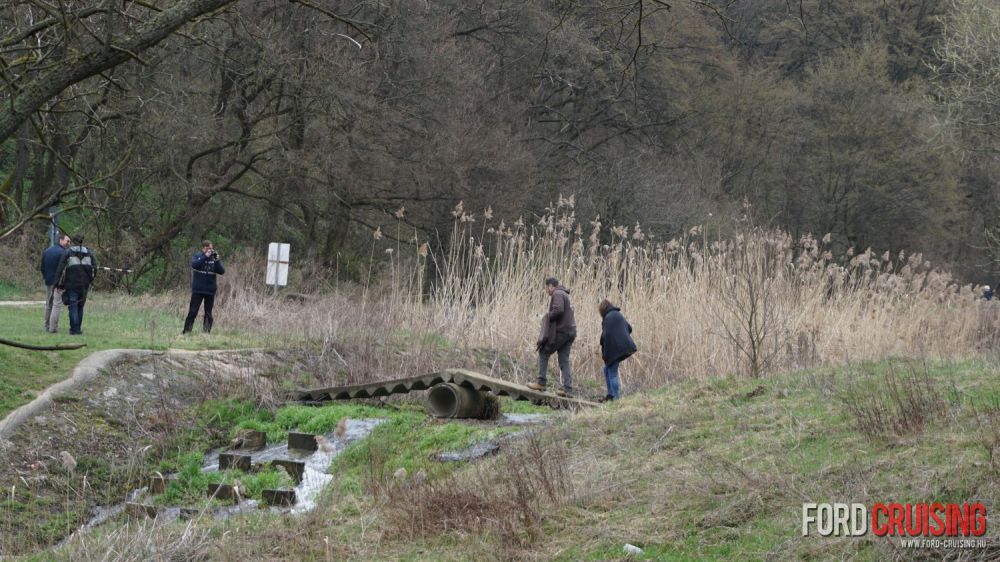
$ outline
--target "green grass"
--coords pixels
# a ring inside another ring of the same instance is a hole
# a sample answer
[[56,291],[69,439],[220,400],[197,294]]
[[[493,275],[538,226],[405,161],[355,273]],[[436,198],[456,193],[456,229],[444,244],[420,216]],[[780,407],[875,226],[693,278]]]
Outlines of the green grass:
[[202,467],[204,459],[202,453],[186,453],[176,459],[178,470],[175,478],[171,480],[163,494],[155,497],[154,503],[160,505],[190,507],[203,507],[218,501],[207,497],[207,484],[232,484],[239,482],[243,497],[260,501],[264,489],[285,489],[295,487],[294,481],[286,474],[275,469],[268,469],[250,474],[232,470],[203,472]]
[[[240,429],[252,429],[267,432],[269,442],[285,441],[290,430],[323,435],[332,432],[342,418],[361,419],[381,418],[387,420],[375,428],[368,438],[354,443],[334,459],[330,472],[337,475],[339,489],[354,494],[361,494],[374,461],[385,476],[403,467],[411,475],[423,469],[428,475],[443,476],[465,463],[442,463],[433,459],[437,453],[457,451],[520,429],[515,427],[474,424],[429,418],[421,404],[407,403],[389,408],[352,403],[340,403],[319,407],[292,405],[282,407],[273,413],[258,409],[246,401],[212,401],[202,405],[200,415],[204,422],[215,426],[230,427],[232,436]],[[162,464],[162,471],[178,470],[179,466],[168,461]]]
[[[556,509],[547,533],[555,560],[601,560],[620,556],[625,542],[645,547],[645,560],[705,560],[794,558],[877,560],[890,552],[870,538],[855,540],[800,537],[801,502],[963,502],[976,499],[996,504],[1000,474],[989,466],[988,451],[973,409],[999,403],[1000,385],[995,364],[975,360],[953,363],[934,362],[907,364],[893,361],[842,368],[825,368],[755,380],[729,378],[687,382],[645,395],[637,395],[599,411],[587,412],[567,428],[570,442],[579,443],[574,458],[591,458],[595,471],[604,468],[623,484],[620,490]],[[860,432],[844,401],[858,388],[870,388],[890,370],[930,377],[934,387],[948,403],[947,410],[929,421],[922,431],[871,440]],[[587,535],[592,527],[606,530],[605,537]]]
[[424,414],[412,410],[399,412],[384,423],[376,427],[368,438],[354,443],[334,459],[330,472],[337,475],[336,484],[341,493],[360,494],[375,480],[385,480],[401,468],[411,475],[423,470],[430,478],[441,478],[467,463],[443,463],[435,460],[435,454],[461,450],[474,444],[492,439],[520,429],[513,427],[486,427],[458,422],[447,422],[429,418]]
[[[250,429],[266,432],[268,442],[279,442],[285,440],[289,431],[322,434],[332,432],[343,418],[363,419],[368,418],[393,418],[400,415],[400,410],[352,403],[335,403],[320,407],[303,406],[294,404],[282,407],[274,412],[259,409],[249,402],[236,400],[206,401],[200,408],[200,417],[209,423],[219,426],[231,428],[231,437],[240,429]],[[422,412],[422,407],[406,403],[401,409],[406,412]]]
[[196,333],[185,337],[180,336],[183,320],[180,310],[177,315],[143,309],[127,303],[120,298],[92,294],[85,308],[82,336],[68,336],[68,311],[63,307],[59,334],[48,334],[43,329],[43,305],[0,308],[0,337],[28,344],[49,345],[68,343],[85,343],[86,347],[77,350],[37,352],[0,345],[0,418],[30,400],[45,388],[68,377],[77,363],[91,353],[109,348],[136,348],[160,350],[172,348],[187,349],[220,349],[254,347],[263,343],[258,339],[219,326],[211,335]]
[[0,279],[0,301],[7,300],[25,300],[31,296],[28,294],[21,288],[15,284],[7,280]]
[[537,405],[525,400],[516,401],[506,397],[500,397],[501,407],[501,412],[506,413],[533,414],[552,414],[553,410],[547,406]]
[[[296,538],[296,558],[324,559],[324,539],[350,549],[350,559],[447,560],[479,559],[624,560],[623,545],[629,543],[644,548],[643,560],[877,560],[895,557],[897,549],[874,537],[859,539],[801,537],[802,502],[979,502],[1000,505],[1000,469],[989,460],[990,431],[1000,432],[1000,382],[996,363],[972,359],[963,362],[881,363],[803,371],[759,379],[725,378],[684,381],[656,391],[635,393],[618,402],[557,419],[540,438],[565,447],[567,477],[572,479],[573,496],[562,502],[542,504],[534,538],[511,544],[490,531],[398,538],[390,520],[383,518],[384,495],[370,494],[379,481],[391,480],[396,469],[425,470],[438,490],[471,482],[486,486],[475,475],[490,473],[488,467],[433,462],[434,453],[458,448],[489,436],[497,429],[475,424],[435,421],[408,407],[385,412],[387,422],[333,460],[334,487],[322,498],[317,515],[294,525],[268,515],[239,522],[240,527],[253,526],[237,540],[211,543],[230,559],[253,553],[283,535]],[[846,403],[852,389],[876,383],[889,370],[911,370],[929,378],[948,406],[917,432],[872,438],[860,432]],[[291,409],[261,422],[329,426],[339,413],[332,411],[307,418],[305,410]],[[235,532],[236,523],[208,522],[219,536]],[[248,413],[231,407],[217,414],[234,420]],[[376,528],[381,538],[376,546],[362,540]]]

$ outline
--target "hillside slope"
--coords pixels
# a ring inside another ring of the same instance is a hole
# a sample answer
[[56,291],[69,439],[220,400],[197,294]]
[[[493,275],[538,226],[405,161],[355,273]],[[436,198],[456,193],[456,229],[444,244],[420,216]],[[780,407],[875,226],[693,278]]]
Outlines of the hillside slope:
[[[841,368],[825,368],[757,380],[727,379],[682,382],[656,391],[631,396],[618,403],[564,417],[500,455],[471,465],[459,464],[425,482],[393,474],[402,458],[410,459],[419,439],[403,433],[375,435],[335,461],[331,472],[341,475],[341,485],[332,486],[319,510],[296,519],[262,515],[221,522],[201,522],[191,529],[174,524],[90,537],[55,553],[67,559],[102,557],[113,544],[130,558],[153,553],[226,560],[254,559],[557,560],[621,559],[626,542],[644,548],[644,559],[900,559],[929,558],[994,559],[1000,552],[995,523],[988,531],[992,547],[941,552],[900,548],[897,539],[801,537],[803,502],[982,502],[993,513],[1000,501],[1000,384],[995,363],[974,360],[951,364],[898,361]],[[881,416],[878,425],[861,421],[868,415]]]

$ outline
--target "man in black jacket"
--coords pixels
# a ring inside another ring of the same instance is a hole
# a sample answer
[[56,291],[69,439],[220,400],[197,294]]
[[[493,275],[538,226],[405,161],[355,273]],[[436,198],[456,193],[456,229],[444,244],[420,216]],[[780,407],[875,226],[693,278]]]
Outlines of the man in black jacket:
[[58,333],[58,323],[62,306],[62,291],[57,285],[59,267],[61,259],[70,243],[70,237],[61,233],[56,244],[51,246],[43,252],[40,264],[40,270],[47,288],[44,322],[45,330],[51,333]]
[[226,273],[219,254],[214,250],[211,240],[203,240],[202,245],[202,250],[195,254],[191,262],[192,274],[192,293],[189,307],[189,311],[184,323],[183,334],[190,333],[202,303],[204,303],[203,331],[210,334],[213,323],[213,314],[214,300],[217,289],[217,275]]
[[84,307],[90,287],[95,277],[97,268],[97,261],[91,250],[83,245],[84,239],[83,234],[74,234],[71,238],[72,244],[65,252],[60,260],[57,276],[57,284],[63,291],[62,300],[68,307],[71,335],[81,335]]

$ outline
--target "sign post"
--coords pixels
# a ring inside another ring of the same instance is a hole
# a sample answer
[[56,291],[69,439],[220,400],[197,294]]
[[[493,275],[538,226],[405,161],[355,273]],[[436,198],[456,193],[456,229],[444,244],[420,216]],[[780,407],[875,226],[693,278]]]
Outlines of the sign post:
[[274,286],[274,294],[277,295],[279,286],[287,286],[290,250],[290,245],[286,243],[273,243],[269,243],[266,276],[266,284]]
[[50,245],[56,245],[59,237],[58,218],[59,212],[59,208],[55,206],[49,207],[50,225],[49,229],[50,241]]

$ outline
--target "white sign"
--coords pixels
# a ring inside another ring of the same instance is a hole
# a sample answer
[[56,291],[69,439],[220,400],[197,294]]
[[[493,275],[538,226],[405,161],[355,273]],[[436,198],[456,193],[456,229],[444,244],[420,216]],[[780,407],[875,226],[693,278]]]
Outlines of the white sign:
[[287,282],[289,265],[290,245],[286,243],[269,243],[266,277],[266,285],[287,286]]

